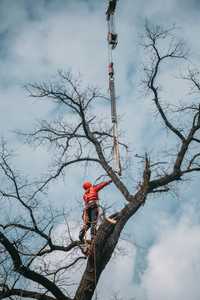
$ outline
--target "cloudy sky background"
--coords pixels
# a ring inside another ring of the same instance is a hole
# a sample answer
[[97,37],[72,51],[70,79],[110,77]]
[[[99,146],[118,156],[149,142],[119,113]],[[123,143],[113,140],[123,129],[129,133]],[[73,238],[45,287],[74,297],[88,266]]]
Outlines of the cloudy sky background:
[[[0,0],[0,134],[6,138],[10,147],[17,149],[18,155],[16,162],[18,168],[28,175],[37,176],[44,173],[51,159],[45,148],[34,149],[22,144],[12,131],[17,129],[30,130],[38,119],[50,119],[58,116],[57,108],[50,103],[35,102],[30,99],[23,87],[26,83],[53,79],[58,69],[71,70],[76,74],[80,72],[86,85],[91,82],[107,93],[107,54],[105,13],[106,1],[46,0],[31,1],[27,0]],[[170,299],[181,300],[199,300],[200,288],[198,281],[200,274],[200,261],[199,257],[200,243],[200,223],[198,187],[199,175],[195,174],[190,184],[186,183],[176,189],[176,194],[151,198],[129,223],[122,238],[130,242],[122,242],[127,247],[127,257],[122,256],[109,265],[101,279],[99,291],[101,299],[108,299],[113,292],[119,292],[123,300],[135,297],[136,300],[166,300]],[[119,44],[115,52],[117,91],[119,96],[118,107],[121,117],[121,125],[124,140],[129,143],[132,156],[137,153],[143,154],[147,149],[154,158],[159,151],[160,143],[165,146],[170,146],[171,138],[162,130],[160,119],[155,117],[150,99],[145,99],[144,95],[138,87],[141,77],[140,73],[143,56],[139,37],[143,32],[145,17],[157,24],[170,25],[176,23],[180,28],[177,32],[178,36],[185,39],[191,54],[191,63],[198,66],[200,57],[199,22],[200,2],[193,0],[169,0],[164,2],[160,0],[143,1],[121,0],[118,4],[116,20],[119,37]],[[88,175],[93,181],[98,173],[90,169],[85,171],[79,167],[68,171],[65,178],[52,184],[49,190],[48,202],[54,207],[77,208],[77,216],[82,212],[79,203],[81,196],[81,183]],[[168,65],[161,77],[167,92],[162,94],[172,103],[185,99],[187,88],[177,77],[189,63],[179,64]],[[133,166],[123,178],[131,190],[137,185],[140,166],[137,160],[133,160]],[[114,187],[109,187],[109,191],[103,192],[101,197],[105,203],[112,203],[119,199]],[[109,289],[111,280],[113,290]],[[65,200],[71,198],[70,202]]]

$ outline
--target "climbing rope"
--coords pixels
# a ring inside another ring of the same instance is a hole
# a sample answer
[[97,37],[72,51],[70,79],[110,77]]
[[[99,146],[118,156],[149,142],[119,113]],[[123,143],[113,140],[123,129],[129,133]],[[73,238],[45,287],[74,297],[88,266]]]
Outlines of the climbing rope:
[[95,243],[96,241],[94,238],[93,243],[94,251],[93,249],[94,256],[94,260],[93,258],[94,264],[94,273],[95,287],[95,300],[99,299],[98,298],[97,287],[97,274],[96,259],[96,247]]
[[117,0],[109,0],[108,8],[107,9],[106,13],[106,17],[108,28],[107,40],[108,44],[108,68],[109,84],[109,88],[111,104],[111,117],[112,121],[113,141],[113,167],[116,172],[121,176],[120,150],[119,152],[118,130],[117,114],[116,105],[115,79],[113,56],[113,51],[116,47],[118,42],[118,38],[117,34],[115,30],[115,22],[114,18]]

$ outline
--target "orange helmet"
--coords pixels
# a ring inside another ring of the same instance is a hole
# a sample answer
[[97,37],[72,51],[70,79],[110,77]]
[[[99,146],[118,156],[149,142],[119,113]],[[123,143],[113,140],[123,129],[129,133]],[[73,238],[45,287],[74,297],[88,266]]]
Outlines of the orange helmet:
[[87,190],[88,189],[92,186],[92,183],[89,181],[85,181],[83,184],[83,189]]

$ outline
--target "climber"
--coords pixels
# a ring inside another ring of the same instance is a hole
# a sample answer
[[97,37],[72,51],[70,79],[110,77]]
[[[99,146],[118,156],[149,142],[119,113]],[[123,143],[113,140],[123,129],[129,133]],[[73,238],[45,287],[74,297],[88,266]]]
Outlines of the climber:
[[83,196],[84,203],[83,220],[84,223],[82,228],[79,234],[79,238],[82,243],[83,239],[88,229],[91,228],[91,240],[93,240],[95,235],[96,235],[96,228],[98,217],[99,212],[98,207],[98,200],[99,200],[98,196],[98,192],[106,186],[110,184],[113,180],[107,180],[109,181],[102,182],[96,185],[92,185],[92,183],[86,180],[83,184],[83,188],[85,192]]

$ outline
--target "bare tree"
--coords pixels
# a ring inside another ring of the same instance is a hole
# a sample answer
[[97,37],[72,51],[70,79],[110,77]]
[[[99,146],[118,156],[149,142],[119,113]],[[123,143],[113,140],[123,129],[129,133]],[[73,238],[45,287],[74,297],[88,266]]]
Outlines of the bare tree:
[[[88,87],[83,90],[80,80],[75,80],[70,73],[59,72],[59,82],[51,83],[29,84],[27,88],[30,94],[37,101],[52,101],[63,109],[63,117],[58,121],[52,122],[42,121],[35,130],[25,135],[29,142],[33,142],[50,145],[55,154],[54,167],[46,179],[30,183],[26,178],[21,177],[12,165],[11,158],[4,143],[2,146],[0,163],[1,177],[5,187],[0,189],[1,198],[6,201],[5,210],[9,208],[8,204],[11,200],[21,211],[21,217],[16,217],[9,214],[5,215],[0,226],[0,245],[1,257],[0,266],[1,270],[0,293],[0,298],[9,298],[18,297],[49,300],[60,299],[88,300],[92,298],[100,277],[105,267],[109,262],[125,226],[128,221],[145,202],[150,194],[166,193],[170,191],[171,184],[182,180],[185,174],[190,174],[200,170],[199,134],[200,130],[200,103],[194,103],[178,107],[174,113],[183,115],[187,111],[189,115],[189,122],[187,117],[187,126],[180,128],[180,124],[172,120],[172,113],[169,109],[166,111],[161,100],[159,85],[159,76],[163,65],[171,60],[182,60],[186,58],[186,53],[182,42],[177,42],[173,36],[173,28],[165,29],[159,26],[152,26],[146,23],[144,46],[148,53],[150,59],[144,69],[145,77],[143,83],[153,98],[153,102],[163,124],[174,137],[177,148],[173,154],[173,161],[164,163],[160,160],[151,162],[148,152],[143,157],[144,166],[143,175],[136,191],[130,191],[112,167],[112,132],[105,120],[99,119],[95,111],[96,106],[107,99],[96,89]],[[98,165],[111,179],[126,201],[126,205],[110,217],[116,220],[116,224],[111,224],[105,219],[99,227],[93,248],[93,254],[88,257],[82,276],[74,295],[69,294],[68,288],[71,269],[82,262],[85,258],[79,249],[80,245],[79,241],[73,241],[69,232],[69,238],[60,244],[53,239],[52,234],[57,219],[65,216],[46,210],[44,215],[40,209],[41,204],[39,200],[46,187],[54,179],[60,176],[69,166],[86,162]],[[71,257],[71,262],[66,264],[51,266],[47,263],[41,266],[37,263],[39,258],[43,259],[55,253],[64,253]],[[200,88],[199,73],[191,70],[183,79],[190,81],[194,91],[199,92]],[[124,145],[121,141],[120,146],[123,150]]]

